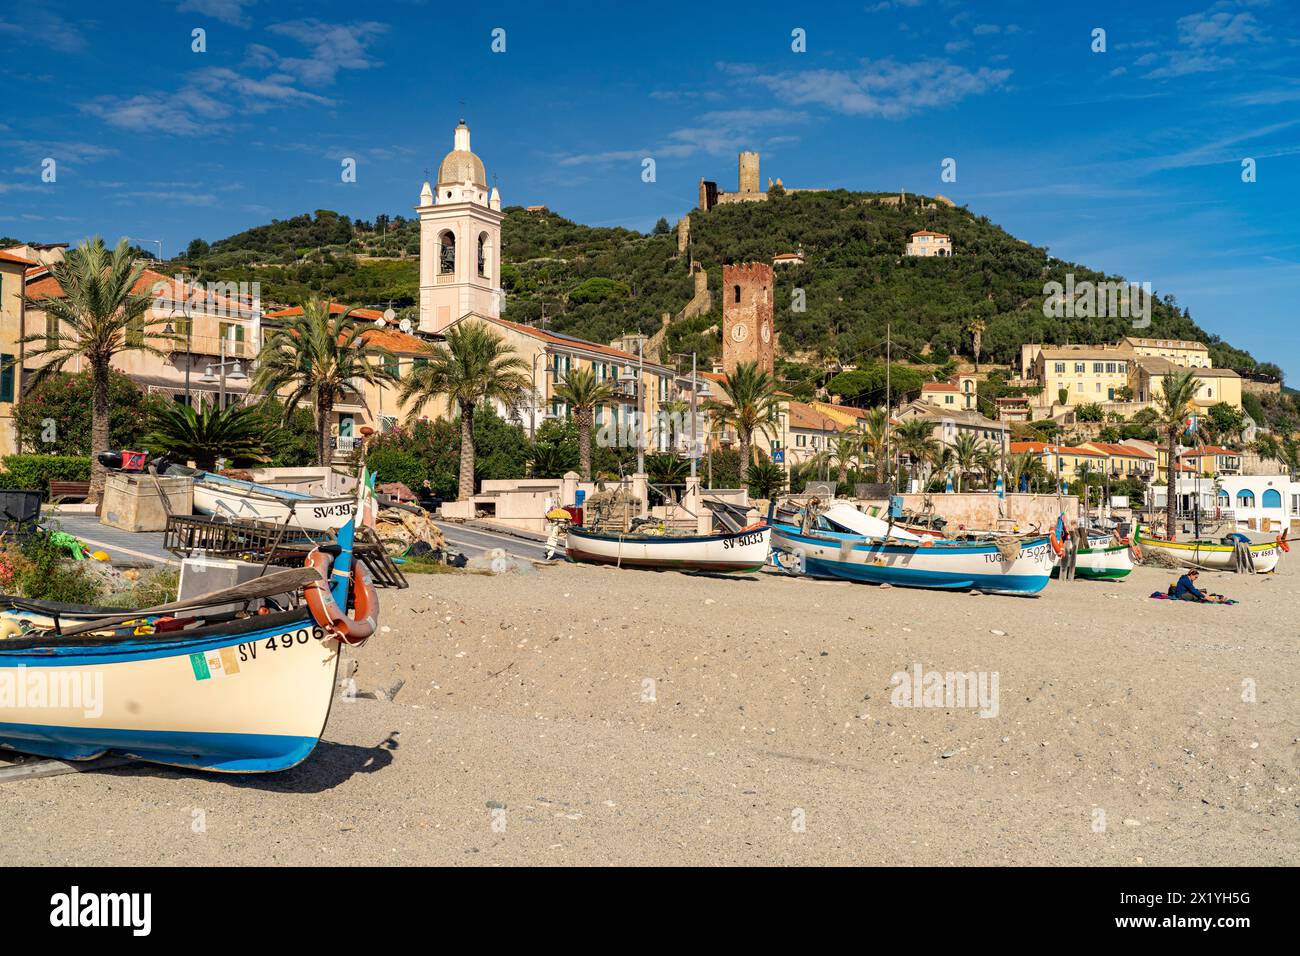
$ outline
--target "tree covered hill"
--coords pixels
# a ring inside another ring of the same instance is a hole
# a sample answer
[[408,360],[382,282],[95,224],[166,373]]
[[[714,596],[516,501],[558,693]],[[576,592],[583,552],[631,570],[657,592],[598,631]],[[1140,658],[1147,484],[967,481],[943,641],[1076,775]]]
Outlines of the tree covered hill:
[[[582,226],[553,213],[507,208],[503,231],[502,283],[506,291],[506,318],[529,322],[546,315],[549,328],[604,342],[626,331],[656,332],[662,314],[676,315],[692,297],[691,257],[707,270],[715,303],[721,303],[721,264],[754,260],[767,261],[780,252],[803,252],[806,264],[776,268],[775,320],[783,356],[812,364],[863,364],[882,356],[887,325],[891,329],[896,359],[937,362],[973,354],[972,322],[983,323],[981,359],[1015,366],[1021,344],[1114,341],[1127,334],[1206,340],[1216,365],[1280,376],[1279,370],[1203,331],[1166,290],[1157,290],[1150,328],[1134,331],[1129,318],[1050,318],[1043,315],[1044,284],[1074,274],[1075,282],[1121,280],[1051,256],[1048,250],[1022,242],[982,216],[923,197],[908,197],[901,205],[882,202],[884,195],[841,191],[773,194],[767,202],[732,204],[690,213],[690,252],[679,256],[676,233],[660,228],[648,235],[625,229]],[[319,293],[356,305],[392,304],[400,310],[413,308],[418,298],[418,221],[399,216],[360,221],[322,209],[313,214],[275,221],[210,244],[195,239],[182,259],[205,279],[260,280],[264,302],[292,304]],[[709,314],[673,324],[668,349],[717,356],[720,304]],[[953,258],[909,258],[902,254],[910,232],[927,228],[953,236]],[[803,289],[804,310],[795,311],[794,289]]]

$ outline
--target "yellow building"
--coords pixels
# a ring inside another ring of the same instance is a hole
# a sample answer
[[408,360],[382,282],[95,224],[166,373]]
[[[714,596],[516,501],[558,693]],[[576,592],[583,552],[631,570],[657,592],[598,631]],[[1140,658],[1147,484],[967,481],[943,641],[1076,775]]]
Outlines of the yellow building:
[[1207,345],[1199,342],[1186,340],[1172,340],[1126,337],[1122,342],[1136,357],[1145,358],[1153,357],[1166,359],[1176,366],[1185,367],[1209,368],[1213,365]]
[[1091,473],[1102,473],[1106,468],[1108,456],[1103,452],[1091,448],[1035,442],[1011,442],[1010,447],[1010,454],[1030,454],[1042,461],[1048,473],[1067,480],[1072,480],[1078,477],[1086,466]]
[[1156,471],[1156,454],[1135,446],[1097,441],[1087,441],[1080,444],[1080,448],[1105,454],[1108,457],[1103,469],[1113,478],[1137,478],[1149,481],[1154,480]]
[[1241,408],[1242,392],[1241,376],[1231,369],[1194,366],[1178,366],[1167,358],[1151,357],[1136,359],[1130,385],[1135,401],[1146,403],[1154,402],[1157,396],[1163,392],[1163,380],[1167,375],[1181,371],[1185,368],[1193,368],[1196,385],[1194,403],[1201,408],[1208,408],[1223,401],[1236,408]]
[[13,418],[20,391],[22,345],[19,341],[24,337],[25,319],[24,295],[27,271],[38,264],[16,254],[0,251],[0,453],[12,453],[18,450]]
[[1029,377],[1044,385],[1039,400],[1044,405],[1060,404],[1064,392],[1066,405],[1096,404],[1123,400],[1123,389],[1130,386],[1132,355],[1114,348],[1089,346],[1085,347],[1043,347],[1033,357]]

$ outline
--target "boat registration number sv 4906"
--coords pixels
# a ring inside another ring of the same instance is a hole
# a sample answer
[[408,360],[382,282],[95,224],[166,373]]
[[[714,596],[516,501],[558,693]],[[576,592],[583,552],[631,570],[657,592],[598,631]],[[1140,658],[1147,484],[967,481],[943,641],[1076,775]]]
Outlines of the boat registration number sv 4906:
[[256,661],[259,651],[265,654],[306,644],[312,639],[321,640],[326,636],[324,630],[318,626],[313,626],[254,641],[238,644],[240,662]]
[[724,550],[756,544],[762,540],[763,532],[759,531],[745,534],[732,538],[724,539],[723,544]]

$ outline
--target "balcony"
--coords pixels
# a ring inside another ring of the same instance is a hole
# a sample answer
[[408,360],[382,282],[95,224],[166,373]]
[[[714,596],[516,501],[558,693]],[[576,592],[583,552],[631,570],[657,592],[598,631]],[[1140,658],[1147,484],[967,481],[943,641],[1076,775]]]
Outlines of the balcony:
[[[168,355],[187,354],[220,357],[223,338],[214,336],[191,336],[188,342],[183,335],[174,340],[165,340],[158,343],[159,348]],[[251,342],[224,337],[225,354],[227,358],[239,358],[250,359],[256,357],[256,351]]]

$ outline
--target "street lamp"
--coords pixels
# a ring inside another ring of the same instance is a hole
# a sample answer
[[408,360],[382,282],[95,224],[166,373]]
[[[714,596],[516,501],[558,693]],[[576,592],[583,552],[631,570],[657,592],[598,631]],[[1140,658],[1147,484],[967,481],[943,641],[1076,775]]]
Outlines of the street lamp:
[[[697,401],[698,387],[696,372],[697,366],[697,355],[693,351],[690,355],[692,362],[691,383],[691,429],[690,476],[695,479],[697,472],[698,449],[697,438],[697,410],[696,405]],[[674,353],[674,357],[685,357],[686,353]]]
[[[237,360],[227,361],[225,357],[225,338],[221,337],[219,341],[219,353],[220,361],[215,365],[208,365],[199,381],[205,384],[219,383],[219,408],[224,409],[226,404],[226,385],[227,379],[234,381],[245,381],[248,377],[242,368],[241,362]],[[219,378],[214,373],[214,368],[219,370]],[[228,366],[232,370],[227,372]]]
[[539,407],[539,394],[537,388],[537,365],[538,359],[542,359],[547,363],[541,368],[544,374],[554,374],[555,370],[550,361],[550,356],[543,349],[534,354],[532,361],[532,392],[530,404],[530,440],[535,440],[537,415]]

